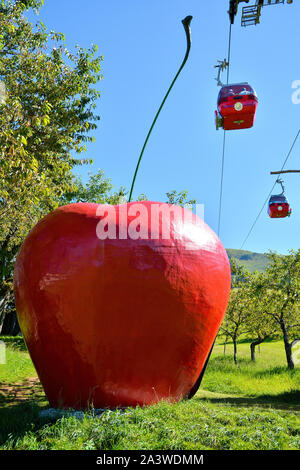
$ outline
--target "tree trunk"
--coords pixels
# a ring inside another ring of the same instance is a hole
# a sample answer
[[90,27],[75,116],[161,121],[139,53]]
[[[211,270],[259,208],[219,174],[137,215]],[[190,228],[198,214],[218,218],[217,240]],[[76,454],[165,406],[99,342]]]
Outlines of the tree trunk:
[[251,356],[251,361],[255,362],[256,358],[255,360],[255,348],[256,344],[254,342],[250,344]]
[[256,361],[255,354],[255,347],[260,345],[266,338],[258,338],[258,339],[254,341],[250,344],[251,355],[251,359],[254,363]]
[[226,349],[228,337],[226,335],[224,345],[224,355],[226,355]]
[[4,305],[5,299],[1,299],[0,302],[0,334],[1,336],[2,326],[4,321],[5,313]]
[[0,334],[3,334],[2,331],[5,320],[7,308],[9,303],[10,298],[10,294],[8,290],[0,301]]
[[237,343],[236,339],[233,339],[234,349],[234,362],[237,366]]
[[11,312],[7,314],[6,314],[3,322],[1,334],[3,335],[16,336],[20,333],[20,329],[18,321],[16,312]]
[[288,332],[285,324],[283,320],[280,324],[283,335],[284,344],[288,368],[292,370],[293,368],[294,370],[294,363],[292,355],[292,343],[289,342],[289,337]]

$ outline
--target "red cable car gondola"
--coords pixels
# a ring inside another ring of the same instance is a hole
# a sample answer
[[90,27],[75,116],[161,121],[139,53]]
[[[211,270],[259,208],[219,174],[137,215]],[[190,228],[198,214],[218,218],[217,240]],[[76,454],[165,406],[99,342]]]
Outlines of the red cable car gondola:
[[272,195],[270,198],[268,206],[268,214],[270,218],[283,218],[288,217],[290,216],[292,211],[290,207],[289,203],[287,199],[284,195],[284,188],[283,184],[281,180],[277,180],[276,182],[282,185],[282,193],[278,195]]
[[254,89],[246,82],[243,83],[233,84],[222,86],[218,96],[217,106],[218,110],[215,111],[216,121],[216,125],[217,131],[221,126],[225,130],[244,129],[253,127],[258,102],[257,95]]

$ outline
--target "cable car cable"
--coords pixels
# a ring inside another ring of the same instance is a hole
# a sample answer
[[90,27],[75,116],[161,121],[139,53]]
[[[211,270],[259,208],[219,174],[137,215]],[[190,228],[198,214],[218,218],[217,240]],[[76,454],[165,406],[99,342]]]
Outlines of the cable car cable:
[[218,236],[220,236],[220,227],[221,219],[222,205],[223,185],[224,173],[225,153],[226,136],[226,132],[224,129],[223,140],[223,147],[222,158],[221,177],[220,188],[219,207],[218,226]]
[[[265,206],[269,200],[270,197],[277,183],[277,178],[276,180],[272,187],[270,192],[269,192],[268,196],[263,205],[252,225],[240,248],[241,249],[243,248],[254,228]],[[300,129],[299,129],[294,140],[290,149],[285,159],[280,171],[282,171],[284,168],[289,158],[298,138],[300,133]]]
[[232,25],[230,22],[229,32],[229,36],[228,53],[228,58],[227,63],[228,61],[227,76],[227,84],[228,86],[229,79],[230,65],[231,49],[231,37],[232,29]]
[[[226,135],[226,131],[224,130],[223,144],[222,159],[221,175],[220,190],[219,206],[218,227],[218,237],[220,234],[220,225],[221,221],[222,203],[223,189],[224,169],[225,157]],[[230,22],[229,30],[228,51],[228,56],[227,63],[228,61],[227,76],[227,86],[229,82],[230,63],[231,49],[231,39],[232,25]]]

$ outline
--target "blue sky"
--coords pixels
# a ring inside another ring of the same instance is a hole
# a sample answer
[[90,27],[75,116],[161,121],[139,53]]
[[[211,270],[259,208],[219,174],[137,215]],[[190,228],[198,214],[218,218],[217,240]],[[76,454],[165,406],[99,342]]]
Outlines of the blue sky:
[[[140,150],[155,114],[184,56],[186,45],[185,33],[181,21],[186,15],[192,15],[192,46],[189,60],[173,89],[157,122],[145,152],[136,183],[134,197],[144,192],[150,200],[166,201],[165,193],[173,189],[187,190],[190,197],[205,205],[205,222],[217,232],[223,132],[215,130],[214,117],[218,88],[215,80],[217,59],[224,59],[227,54],[229,22],[228,13],[228,0],[111,0],[46,0],[39,17],[48,28],[65,33],[67,46],[72,50],[77,43],[86,48],[96,43],[103,58],[102,72],[105,78],[97,85],[101,93],[97,110],[102,118],[95,133],[96,142],[88,146],[86,157],[94,159],[94,164],[79,170],[85,180],[88,173],[102,169],[116,187],[125,186],[129,189]],[[251,129],[227,132],[220,238],[226,248],[240,248],[276,178],[269,171],[280,169],[300,126],[300,105],[292,104],[292,82],[300,79],[300,59],[299,38],[300,2],[295,1],[292,5],[264,6],[260,25],[241,28],[240,23],[241,4],[232,31],[230,83],[248,81],[256,90],[259,101],[255,126]],[[282,253],[299,248],[300,220],[300,174],[284,175],[285,190],[293,211],[290,218],[279,220],[270,219],[265,208],[243,249],[261,252],[272,250]],[[300,137],[287,163],[287,169],[299,169]]]

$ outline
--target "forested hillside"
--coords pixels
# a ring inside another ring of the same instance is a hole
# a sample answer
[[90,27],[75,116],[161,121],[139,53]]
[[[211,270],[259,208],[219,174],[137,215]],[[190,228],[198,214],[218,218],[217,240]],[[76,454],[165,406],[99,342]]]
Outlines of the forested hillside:
[[233,249],[226,249],[227,253],[229,257],[235,259],[247,269],[251,272],[257,270],[263,272],[267,264],[267,255],[262,253],[258,253],[249,251]]

